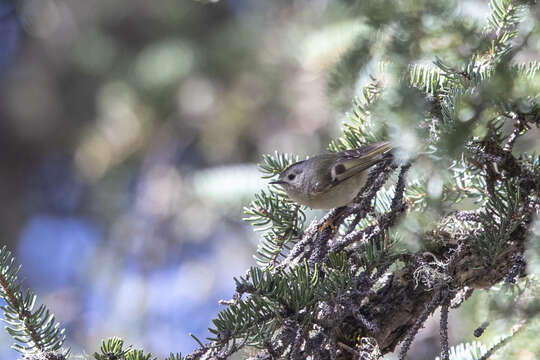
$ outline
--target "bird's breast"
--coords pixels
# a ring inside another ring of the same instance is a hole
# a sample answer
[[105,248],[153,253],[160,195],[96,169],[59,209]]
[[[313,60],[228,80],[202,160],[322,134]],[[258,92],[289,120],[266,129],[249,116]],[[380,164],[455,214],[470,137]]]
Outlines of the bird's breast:
[[311,196],[307,196],[304,194],[288,194],[292,199],[299,203],[315,209],[329,209],[347,205],[353,200],[364,185],[368,174],[360,174],[347,179],[325,191],[312,194]]

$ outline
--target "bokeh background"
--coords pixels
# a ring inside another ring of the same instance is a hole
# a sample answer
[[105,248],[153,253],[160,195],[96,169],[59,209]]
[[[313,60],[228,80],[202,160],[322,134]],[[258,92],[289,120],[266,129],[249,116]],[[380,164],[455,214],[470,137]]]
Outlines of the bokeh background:
[[[326,1],[224,1],[216,3],[169,0],[118,0],[38,1],[3,2],[1,95],[0,100],[0,185],[2,242],[15,252],[28,286],[35,291],[66,329],[73,354],[96,351],[102,338],[116,335],[157,355],[191,351],[197,344],[189,335],[190,331],[204,340],[212,317],[219,311],[218,299],[230,298],[234,289],[233,276],[242,275],[251,264],[258,236],[242,222],[242,208],[263,184],[255,167],[262,154],[278,150],[308,154],[326,148],[330,130],[339,128],[326,101],[324,67],[337,54],[335,44],[318,47],[318,28],[329,23]],[[0,331],[0,359],[13,359],[17,355],[8,348],[12,340]]]
[[[197,346],[189,333],[205,338],[212,317],[219,311],[218,299],[230,298],[234,289],[233,277],[241,275],[253,262],[258,237],[242,220],[242,208],[266,182],[260,179],[255,165],[264,153],[289,152],[302,156],[323,151],[339,130],[346,108],[328,100],[328,70],[365,26],[347,14],[346,3],[327,0],[242,0],[200,1],[178,0],[28,0],[0,2],[0,216],[1,242],[15,252],[27,286],[34,290],[66,329],[73,354],[96,352],[103,337],[122,336],[127,342],[160,356],[173,352],[188,353]],[[438,348],[436,318],[415,342],[415,359],[432,359]],[[473,21],[482,21],[488,12],[486,1],[466,1],[457,8]],[[18,355],[9,348],[12,339],[0,331],[0,359],[13,359]],[[464,329],[453,326],[452,343],[466,338]],[[463,316],[476,312],[473,301]],[[476,318],[469,318],[472,327]]]

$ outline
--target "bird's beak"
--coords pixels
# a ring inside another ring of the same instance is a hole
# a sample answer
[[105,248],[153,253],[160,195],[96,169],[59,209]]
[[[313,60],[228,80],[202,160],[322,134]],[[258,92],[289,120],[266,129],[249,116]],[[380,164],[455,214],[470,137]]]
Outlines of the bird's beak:
[[273,184],[278,185],[285,184],[286,182],[282,180],[276,180],[269,182],[269,184]]

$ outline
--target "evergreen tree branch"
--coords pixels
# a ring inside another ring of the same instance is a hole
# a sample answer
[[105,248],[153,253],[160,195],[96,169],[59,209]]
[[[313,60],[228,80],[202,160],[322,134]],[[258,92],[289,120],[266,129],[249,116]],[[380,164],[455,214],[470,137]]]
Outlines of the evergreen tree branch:
[[[443,186],[442,199],[453,204],[466,199],[473,199],[480,206],[474,211],[450,211],[442,217],[435,230],[422,234],[422,243],[430,243],[430,251],[398,256],[391,254],[384,243],[397,219],[404,215],[408,205],[412,204],[410,211],[425,208],[427,196],[426,184],[420,178],[406,184],[405,175],[410,165],[403,165],[391,191],[382,188],[397,167],[390,158],[372,170],[366,186],[351,206],[330,211],[324,218],[311,224],[280,263],[273,267],[272,280],[264,284],[243,285],[242,290],[247,290],[247,299],[263,296],[277,306],[279,322],[273,323],[265,341],[279,344],[264,353],[303,359],[308,355],[318,358],[354,358],[361,339],[373,338],[382,354],[393,351],[398,344],[405,340],[401,353],[403,358],[418,330],[427,317],[442,304],[441,332],[442,356],[448,359],[447,316],[449,307],[458,307],[475,289],[488,288],[507,278],[514,278],[524,271],[515,264],[522,255],[529,225],[538,208],[540,163],[532,158],[518,159],[511,153],[516,140],[530,129],[530,125],[539,123],[538,108],[534,99],[528,99],[529,106],[519,106],[522,98],[494,105],[481,99],[474,106],[474,117],[458,130],[464,133],[484,122],[485,113],[495,108],[497,115],[487,126],[487,134],[482,138],[467,138],[462,156],[449,170],[455,175]],[[497,73],[496,66],[507,50],[514,33],[515,24],[519,21],[519,11],[512,5],[502,6],[497,2],[492,9],[499,12],[494,23],[499,31],[490,52],[474,55],[468,63],[455,68],[437,60],[435,67],[411,66],[408,82],[431,99],[429,140],[443,156],[448,147],[444,139],[457,133],[456,124],[460,124],[458,109],[463,98],[481,92],[481,86]],[[363,90],[363,98],[356,100],[342,137],[331,144],[330,149],[336,151],[356,147],[377,138],[371,126],[371,108],[383,93],[380,83],[375,80]],[[300,278],[317,280],[301,282],[301,292],[295,290],[293,305],[275,290],[269,290],[268,284],[285,289],[292,286],[288,275],[301,269],[304,275]],[[534,76],[539,66],[511,67],[520,76]],[[405,263],[388,275],[389,267],[398,257]],[[502,124],[510,120],[514,126],[509,134],[504,133]],[[219,338],[208,353],[225,345]],[[327,226],[328,222],[346,231],[334,232]],[[372,249],[382,249],[383,257],[378,258]],[[272,317],[261,317],[261,327]],[[229,327],[241,325],[231,320]]]
[[[430,264],[434,253],[439,259],[448,259],[441,269],[447,273],[445,277],[434,277],[437,288],[442,286],[452,289],[454,294],[466,288],[483,288],[491,286],[504,279],[511,270],[514,263],[513,256],[522,252],[526,234],[521,225],[511,231],[508,245],[504,252],[494,254],[495,260],[488,265],[473,246],[477,235],[481,233],[472,233],[462,240],[457,248],[447,238],[445,232],[441,230],[432,234],[425,234],[429,237],[437,237],[436,243],[441,244],[432,253],[418,256],[407,261],[405,267],[393,273],[385,285],[377,290],[373,289],[374,283],[370,282],[366,283],[364,272],[349,273],[347,281],[343,282],[344,278],[338,281],[332,279],[329,270],[322,270],[316,282],[310,281],[313,290],[302,289],[302,293],[313,294],[305,297],[303,303],[297,305],[296,310],[285,316],[284,324],[303,314],[300,318],[306,320],[314,315],[304,312],[305,305],[314,303],[309,299],[318,299],[315,294],[319,293],[321,297],[328,293],[336,294],[334,305],[328,304],[327,309],[342,309],[318,312],[317,322],[323,328],[317,333],[328,340],[324,353],[332,347],[332,331],[338,323],[341,333],[354,333],[358,331],[375,338],[383,353],[390,351],[411,331],[418,327],[419,319],[425,318],[436,309],[440,301],[434,301],[428,290],[425,285],[419,286],[415,278],[418,268],[418,263]],[[279,289],[278,276],[252,286],[249,290],[260,294],[265,289],[266,293],[276,291],[266,287],[271,284]],[[289,331],[284,332],[278,338],[282,342],[288,343],[288,347],[299,341],[298,333],[294,330],[295,336],[286,335]],[[454,216],[457,218],[479,220],[467,211]],[[355,344],[349,339],[337,338],[336,340],[352,348]],[[335,269],[348,264],[344,257],[334,264]],[[520,213],[526,221],[535,211],[528,206],[528,213]],[[303,340],[301,347],[305,348],[316,340],[308,338]],[[304,267],[303,273],[309,278],[313,276],[309,267]],[[338,346],[338,351],[346,351],[342,346]],[[333,290],[325,289],[330,285]],[[538,196],[532,193],[528,196]],[[421,284],[430,284],[425,281]],[[525,204],[526,200],[519,203]]]
[[[52,353],[60,349],[65,339],[64,330],[60,329],[60,325],[55,322],[55,318],[43,304],[34,310],[36,295],[29,291],[23,292],[21,283],[18,277],[20,267],[14,267],[15,260],[10,251],[5,246],[0,249],[0,295],[7,304],[0,307],[4,314],[4,320],[7,324],[6,331],[18,342],[13,345],[13,348],[27,356],[34,354]],[[58,355],[66,357],[68,352]]]

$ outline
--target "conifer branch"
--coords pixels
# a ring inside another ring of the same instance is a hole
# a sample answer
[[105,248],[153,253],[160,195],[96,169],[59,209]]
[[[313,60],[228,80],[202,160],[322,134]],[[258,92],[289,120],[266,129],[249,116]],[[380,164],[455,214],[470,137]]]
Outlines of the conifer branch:
[[[60,349],[65,339],[64,330],[60,329],[60,325],[55,322],[55,318],[44,305],[39,306],[35,311],[34,308],[37,296],[29,291],[23,292],[21,282],[18,277],[20,267],[15,267],[15,260],[10,251],[9,252],[6,246],[0,248],[0,295],[7,304],[0,307],[4,314],[4,320],[7,324],[6,331],[18,342],[13,345],[13,348],[27,356],[34,354],[54,352]],[[67,356],[67,351],[60,356]]]
[[[424,178],[405,181],[405,175],[411,164],[402,165],[394,186],[384,187],[398,166],[390,157],[370,172],[366,186],[351,206],[333,210],[303,231],[287,254],[281,252],[280,260],[266,276],[252,271],[250,275],[267,280],[256,283],[246,277],[239,287],[250,295],[244,300],[254,305],[242,310],[248,313],[261,296],[272,304],[257,308],[269,312],[260,319],[260,327],[272,320],[271,310],[282,320],[273,323],[264,342],[268,344],[274,339],[275,347],[266,347],[265,353],[298,358],[310,355],[316,358],[356,357],[356,339],[374,338],[382,354],[391,351],[404,340],[400,355],[403,359],[422,322],[442,304],[441,329],[442,357],[448,359],[454,348],[449,351],[447,321],[448,309],[458,307],[475,289],[489,287],[506,278],[522,273],[515,260],[522,253],[528,225],[534,214],[540,188],[536,169],[540,166],[535,159],[516,159],[511,151],[516,140],[528,131],[530,124],[539,124],[536,100],[528,99],[532,106],[517,108],[511,99],[495,106],[497,117],[486,126],[490,129],[484,138],[467,138],[461,156],[450,165],[451,178],[443,185],[441,197],[445,203],[453,204],[469,199],[479,206],[474,211],[457,211],[450,207],[433,231],[422,235],[426,242],[432,244],[430,252],[399,256],[391,255],[384,246],[380,257],[376,253],[398,219],[409,211],[423,210],[427,205],[428,195]],[[521,10],[510,1],[492,1],[491,30],[497,34],[490,51],[473,55],[468,63],[453,67],[438,59],[433,66],[415,65],[409,67],[408,85],[420,89],[431,105],[428,116],[430,145],[438,149],[427,156],[444,156],[447,146],[444,140],[455,132],[461,99],[478,93],[484,83],[494,76],[497,64],[509,48]],[[378,139],[371,124],[371,109],[384,92],[380,82],[373,80],[355,101],[342,136],[330,145],[330,150],[336,151],[353,148]],[[484,112],[494,105],[481,103],[476,107],[473,119],[465,124],[469,129],[482,124]],[[510,67],[519,76],[535,76],[538,64]],[[231,315],[228,320],[217,325],[237,329],[245,328]],[[406,264],[385,277],[390,266],[398,257]],[[279,290],[291,287],[297,300],[284,299]],[[290,275],[302,270],[300,285],[292,285]],[[514,127],[510,133],[504,133],[503,121],[512,121]],[[329,222],[342,231],[335,233],[325,225]],[[361,334],[354,339],[342,334]],[[255,320],[256,313],[242,318]],[[278,169],[280,161],[274,161],[273,168]],[[267,166],[268,174],[278,173]],[[215,344],[219,349],[219,339],[215,338]]]

